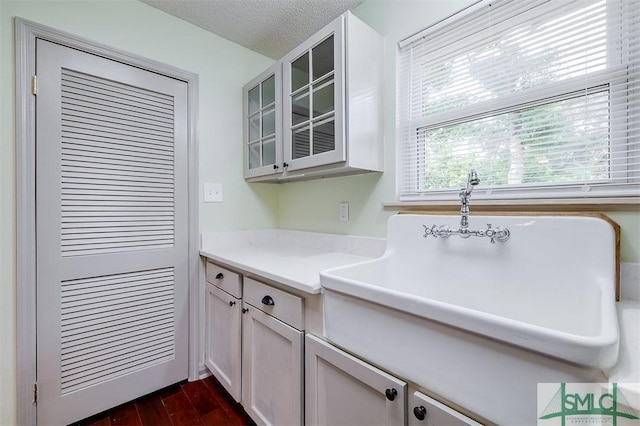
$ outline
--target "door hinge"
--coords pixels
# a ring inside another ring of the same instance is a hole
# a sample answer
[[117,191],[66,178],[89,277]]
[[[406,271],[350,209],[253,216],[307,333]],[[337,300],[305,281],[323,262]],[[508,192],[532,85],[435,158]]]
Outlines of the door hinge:
[[33,390],[33,402],[36,403],[37,403],[38,399],[38,388],[37,383],[34,383]]
[[32,91],[33,95],[37,95],[37,75],[34,75],[32,78]]

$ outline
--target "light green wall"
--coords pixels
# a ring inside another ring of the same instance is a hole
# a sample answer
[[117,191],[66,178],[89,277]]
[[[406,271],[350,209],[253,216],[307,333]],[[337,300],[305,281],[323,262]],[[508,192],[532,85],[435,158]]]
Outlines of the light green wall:
[[[382,207],[381,202],[395,200],[395,69],[396,43],[400,40],[470,4],[471,0],[366,0],[361,5],[353,10],[354,14],[385,37],[385,68],[384,109],[385,170],[383,174],[341,177],[312,181],[283,184],[280,189],[278,227],[300,230],[372,236],[384,236],[386,232],[386,218],[398,211]],[[633,211],[602,211],[621,225],[621,257],[624,262],[640,262],[640,209]],[[338,206],[340,201],[349,201],[350,221],[346,223],[338,221]]]
[[241,89],[243,84],[263,69],[270,65],[273,61],[135,0],[120,0],[116,1],[0,0],[0,396],[0,425],[15,425],[15,396],[16,286],[15,217],[14,70],[14,15],[199,74],[199,133],[200,182],[221,182],[224,186],[224,204],[200,204],[200,230],[205,231],[250,228],[271,228],[277,225],[277,186],[246,185],[241,173],[242,155]]

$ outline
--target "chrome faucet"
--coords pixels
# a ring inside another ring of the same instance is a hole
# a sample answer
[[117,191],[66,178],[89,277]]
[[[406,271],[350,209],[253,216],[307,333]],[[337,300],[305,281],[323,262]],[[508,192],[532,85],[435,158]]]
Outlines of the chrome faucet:
[[447,238],[452,235],[457,235],[465,239],[472,236],[481,237],[489,237],[492,244],[496,241],[505,242],[510,238],[510,231],[505,227],[501,226],[494,228],[488,222],[486,230],[469,230],[469,202],[473,189],[481,182],[475,169],[471,169],[468,175],[466,187],[461,189],[459,195],[461,202],[460,215],[461,213],[460,226],[459,230],[453,230],[448,226],[444,225],[438,226],[434,224],[430,227],[423,225],[424,229],[424,239],[429,236]]
[[461,232],[460,236],[466,238],[470,236],[462,231],[468,230],[468,219],[470,211],[469,208],[469,201],[473,190],[480,182],[480,180],[475,169],[471,169],[468,175],[468,179],[467,181],[466,188],[462,188],[459,194],[461,201],[461,208],[460,212],[461,216],[461,229],[460,227]]

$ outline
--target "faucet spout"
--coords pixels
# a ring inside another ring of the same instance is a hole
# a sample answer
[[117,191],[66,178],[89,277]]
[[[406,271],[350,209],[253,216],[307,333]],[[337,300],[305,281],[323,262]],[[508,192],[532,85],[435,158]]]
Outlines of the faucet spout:
[[471,169],[468,175],[468,179],[467,181],[466,188],[462,188],[459,194],[461,201],[461,208],[460,212],[461,216],[461,230],[465,235],[464,231],[468,229],[468,217],[470,212],[469,207],[469,200],[474,187],[481,183],[477,173],[475,169]]
[[469,173],[466,187],[465,192],[469,193],[470,194],[473,189],[473,187],[478,185],[480,182],[477,172],[475,169],[471,169]]

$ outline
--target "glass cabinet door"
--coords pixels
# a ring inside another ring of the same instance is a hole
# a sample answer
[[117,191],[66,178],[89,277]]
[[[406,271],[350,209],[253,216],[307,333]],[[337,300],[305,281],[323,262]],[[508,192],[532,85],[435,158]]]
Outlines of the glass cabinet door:
[[342,118],[341,98],[342,88],[342,20],[339,19],[306,43],[290,53],[284,61],[285,109],[284,121],[285,163],[289,166],[289,170],[326,164],[345,160],[340,133]]
[[281,107],[280,103],[281,95],[281,83],[280,64],[279,62],[245,86],[244,92],[245,116],[245,177],[255,177],[281,172],[282,157],[280,148],[281,144]]

